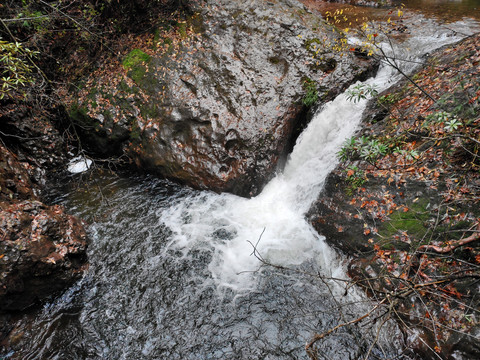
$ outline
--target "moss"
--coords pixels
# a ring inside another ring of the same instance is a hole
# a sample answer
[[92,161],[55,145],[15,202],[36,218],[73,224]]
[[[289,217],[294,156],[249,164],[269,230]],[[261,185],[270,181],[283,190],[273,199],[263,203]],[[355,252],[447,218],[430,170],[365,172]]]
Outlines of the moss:
[[85,107],[79,106],[79,104],[74,104],[70,109],[68,113],[69,113],[70,118],[77,122],[84,122],[85,118],[87,118],[88,109]]
[[129,87],[127,83],[123,80],[119,83],[118,89],[128,94],[138,94],[140,90],[139,89],[138,87],[132,86],[134,87]]
[[102,115],[104,116],[104,122],[107,123],[113,123],[113,118],[111,112],[106,109],[102,111]]
[[153,119],[158,118],[160,114],[159,111],[159,110],[155,103],[148,103],[146,104],[141,106],[140,109],[141,114],[143,118],[147,119],[148,118]]
[[398,210],[391,214],[390,221],[383,224],[379,231],[380,236],[384,238],[389,239],[399,232],[406,232],[410,235],[418,239],[422,239],[427,234],[429,230],[425,223],[430,219],[430,213],[427,207],[430,202],[426,199],[420,199],[418,202],[409,204],[409,209],[406,213],[403,209]]
[[141,85],[143,79],[144,79],[146,72],[146,68],[143,66],[135,66],[128,72],[128,76],[138,84],[136,85]]
[[304,42],[304,46],[306,49],[308,51],[312,53],[312,52],[314,53],[318,47],[317,45],[320,45],[321,43],[320,39],[316,38],[312,38],[310,39],[306,39]]
[[[89,91],[86,97],[88,99],[93,101],[95,100],[97,95],[99,92],[98,88],[97,88],[94,86],[93,86],[89,88]],[[95,85],[95,84],[96,83],[92,84]]]
[[382,250],[394,250],[398,248],[396,244],[395,245],[392,243],[384,243],[386,244],[382,244],[381,247]]
[[127,83],[123,80],[119,83],[118,88],[119,90],[124,92],[128,93],[130,92],[130,88]]
[[471,221],[462,220],[464,221],[460,221],[452,226],[449,230],[452,231],[448,234],[448,238],[451,239],[455,240],[459,240],[465,235],[462,231],[462,230],[472,228],[473,225]]
[[232,14],[232,18],[235,19],[236,19],[241,15],[243,15],[243,11],[242,10],[238,10],[236,11]]
[[271,63],[274,64],[278,64],[280,61],[281,60],[277,57],[271,57],[267,60]]
[[81,106],[78,104],[74,104],[68,111],[68,116],[72,119],[74,123],[82,126],[86,128],[93,128],[96,132],[100,131],[100,124],[92,119],[88,114],[88,110],[85,106]]
[[141,137],[141,131],[139,127],[136,122],[133,122],[131,126],[131,130],[129,135],[132,142],[137,143],[140,141]]
[[301,16],[303,16],[307,15],[307,11],[304,9],[299,9],[298,11],[297,9],[297,14]]
[[204,20],[201,13],[196,13],[191,16],[187,18],[187,23],[189,28],[190,27],[194,32],[198,34],[206,32],[205,31]]
[[[123,64],[125,68],[129,70],[127,74],[138,86],[142,86],[145,76],[147,72],[147,68],[143,64],[150,61],[151,57],[140,50],[137,50],[141,53],[136,52],[134,49],[129,55],[133,53],[135,52],[138,55],[132,55],[129,59],[129,56],[124,60]],[[127,93],[132,94],[137,94],[139,91],[139,89],[135,87],[130,88],[123,80],[119,85],[119,89]],[[142,52],[145,56],[141,55]]]
[[155,51],[160,40],[160,30],[157,28],[155,28],[153,32],[153,42],[151,46],[151,49]]
[[124,113],[129,113],[133,112],[133,108],[132,105],[127,99],[123,98],[117,98],[116,101],[116,103]]
[[130,69],[134,67],[136,67],[143,63],[147,63],[150,61],[151,57],[140,49],[134,49],[126,56],[122,63],[125,69]]
[[186,38],[187,36],[187,22],[177,22],[177,29],[178,33],[182,39]]

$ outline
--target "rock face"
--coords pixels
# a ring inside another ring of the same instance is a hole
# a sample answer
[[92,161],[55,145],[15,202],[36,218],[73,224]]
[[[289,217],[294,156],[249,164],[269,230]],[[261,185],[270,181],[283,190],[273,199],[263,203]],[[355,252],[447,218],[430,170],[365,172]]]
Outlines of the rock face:
[[0,129],[3,141],[15,154],[20,162],[30,164],[30,175],[33,175],[33,180],[40,184],[45,182],[45,173],[39,174],[40,169],[52,171],[60,167],[65,163],[67,155],[66,145],[58,130],[53,126],[52,119],[62,118],[65,116],[58,107],[50,105],[43,105],[40,110],[33,100],[26,101],[18,100],[13,100],[6,98],[0,104],[1,108],[0,113]]
[[306,97],[323,100],[339,92],[352,82],[366,76],[375,69],[375,65],[350,54],[342,57],[330,50],[338,36],[330,27],[324,24],[318,14],[312,14],[296,1],[253,1],[224,0],[220,1],[202,1],[185,23],[178,23],[175,32],[159,31],[153,40],[153,47],[134,50],[124,58],[123,65],[102,69],[87,80],[87,87],[77,95],[71,112],[91,150],[105,154],[127,152],[140,167],[199,188],[227,191],[246,196],[254,196],[273,175],[281,158],[288,150],[296,127],[305,119],[308,108],[302,100]]
[[0,249],[1,254],[0,263],[0,310],[22,310],[71,284],[82,274],[82,265],[86,259],[86,234],[82,226],[75,218],[64,213],[63,209],[59,206],[48,207],[38,201],[25,201],[9,203],[0,202],[0,226],[1,230]]
[[[418,85],[428,89],[429,95],[439,99],[448,93],[450,102],[434,104],[408,81],[398,83],[372,100],[363,115],[363,127],[356,136],[383,141],[387,139],[402,139],[408,147],[413,145],[421,155],[408,161],[394,152],[377,157],[373,166],[359,156],[351,156],[350,161],[340,163],[327,179],[325,187],[307,215],[314,228],[326,237],[326,241],[348,255],[348,275],[371,296],[377,300],[386,299],[394,292],[395,314],[408,337],[408,346],[422,359],[472,359],[480,357],[479,323],[468,319],[468,312],[478,312],[480,307],[480,294],[478,284],[480,273],[477,264],[470,270],[469,265],[480,261],[480,246],[476,236],[480,214],[478,205],[480,184],[478,173],[478,156],[463,152],[467,148],[475,148],[468,143],[436,141],[445,137],[446,130],[432,131],[426,118],[431,114],[443,114],[470,124],[465,130],[470,141],[479,144],[479,77],[478,65],[480,58],[480,33],[431,53],[426,65],[412,76]],[[469,85],[459,88],[450,77],[469,79]],[[463,176],[461,185],[452,180]],[[414,290],[398,296],[406,288]],[[444,296],[451,289],[455,296]],[[464,136],[460,129],[457,136]],[[450,274],[461,274],[458,278]]]
[[365,6],[374,7],[391,6],[392,4],[392,0],[326,0],[329,2],[348,4],[356,6]]
[[0,144],[0,312],[15,310],[22,310],[72,283],[82,274],[82,267],[86,260],[86,234],[82,224],[73,217],[66,214],[61,206],[47,206],[40,202],[33,189],[39,189],[33,180],[36,168],[30,164],[18,161],[17,156]]

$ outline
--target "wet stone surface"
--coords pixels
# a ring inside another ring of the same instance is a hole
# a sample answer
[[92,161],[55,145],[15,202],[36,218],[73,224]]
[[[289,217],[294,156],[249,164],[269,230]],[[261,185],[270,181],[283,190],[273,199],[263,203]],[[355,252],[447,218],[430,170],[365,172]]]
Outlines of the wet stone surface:
[[[74,113],[76,120],[88,125],[93,131],[84,134],[86,139],[91,139],[91,150],[105,153],[126,151],[140,167],[198,188],[232,192],[244,196],[256,195],[267,181],[272,178],[282,158],[287,154],[300,124],[306,122],[307,107],[302,102],[306,95],[305,81],[313,81],[320,103],[339,93],[354,81],[367,76],[376,70],[375,63],[360,59],[351,54],[341,57],[326,47],[338,36],[322,20],[318,13],[312,13],[297,1],[260,2],[256,3],[240,1],[203,1],[187,21],[185,32],[176,33],[173,39],[166,36],[157,41],[158,48],[143,55],[144,62],[127,71],[128,79],[111,83],[112,73],[91,77]],[[321,54],[312,56],[315,51],[314,44]]]

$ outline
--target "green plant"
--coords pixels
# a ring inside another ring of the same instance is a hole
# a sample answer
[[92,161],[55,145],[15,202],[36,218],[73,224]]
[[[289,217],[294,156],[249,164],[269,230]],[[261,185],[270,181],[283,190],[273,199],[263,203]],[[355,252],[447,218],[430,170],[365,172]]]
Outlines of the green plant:
[[46,31],[48,23],[49,23],[50,19],[49,15],[45,14],[40,11],[31,11],[27,6],[23,6],[23,11],[18,13],[16,17],[17,20],[22,21],[22,26],[30,30],[32,28],[37,32],[41,32]]
[[10,96],[13,91],[21,91],[22,95],[26,97],[26,93],[20,89],[33,82],[32,71],[32,66],[28,63],[27,59],[32,57],[38,53],[23,47],[21,43],[15,42],[8,42],[0,39],[0,100],[7,96]]
[[393,153],[404,157],[407,160],[413,160],[418,158],[419,156],[419,155],[418,151],[414,150],[407,150],[396,147],[393,151]]
[[375,87],[375,86],[368,84],[357,84],[357,85],[347,91],[347,100],[356,103],[362,100],[372,97],[377,96],[378,92]]
[[317,86],[316,82],[312,80],[307,78],[304,82],[303,86],[305,91],[305,95],[302,101],[305,106],[309,107],[316,103],[318,99],[318,93]]
[[452,132],[456,130],[462,125],[460,121],[456,118],[453,118],[445,123],[444,125],[444,129],[449,132]]
[[348,168],[343,171],[346,173],[346,181],[348,184],[346,191],[348,195],[352,195],[355,190],[359,188],[367,181],[365,175],[365,173],[356,166],[349,166]]
[[447,121],[451,115],[450,113],[443,111],[439,112],[437,112],[429,115],[427,116],[427,120],[428,120],[441,123]]
[[377,139],[364,136],[358,137],[360,138],[353,137],[347,140],[343,147],[341,149],[338,154],[341,161],[361,159],[371,163],[373,163],[380,157],[384,156],[389,152],[389,148],[386,144],[382,142]]
[[456,131],[462,124],[456,116],[444,111],[433,113],[427,116],[424,126],[428,126],[431,122],[438,123],[442,123],[445,131],[450,132]]

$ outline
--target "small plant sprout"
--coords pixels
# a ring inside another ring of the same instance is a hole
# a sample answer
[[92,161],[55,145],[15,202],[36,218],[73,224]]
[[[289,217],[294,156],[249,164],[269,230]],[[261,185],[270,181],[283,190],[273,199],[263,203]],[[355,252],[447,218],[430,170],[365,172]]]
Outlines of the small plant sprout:
[[454,118],[446,122],[445,121],[444,129],[449,132],[452,132],[456,130],[462,125],[460,121],[455,117]]

